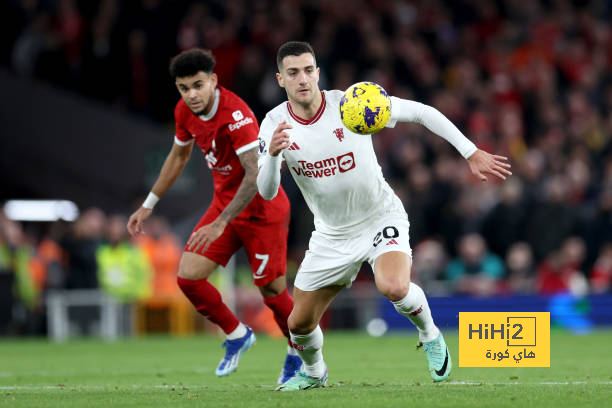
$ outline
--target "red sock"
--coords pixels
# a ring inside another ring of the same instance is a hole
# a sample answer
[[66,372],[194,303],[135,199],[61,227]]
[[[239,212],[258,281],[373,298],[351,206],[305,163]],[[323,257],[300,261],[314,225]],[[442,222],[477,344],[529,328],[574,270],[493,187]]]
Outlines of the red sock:
[[288,340],[290,340],[290,337],[287,320],[293,308],[293,301],[286,288],[283,292],[276,296],[271,298],[264,298],[264,304],[270,308],[273,311],[275,320],[281,330]]
[[182,291],[195,307],[197,311],[209,320],[218,325],[227,334],[236,329],[240,322],[227,306],[223,303],[221,295],[217,289],[205,279],[195,280],[184,279],[177,276],[177,282]]

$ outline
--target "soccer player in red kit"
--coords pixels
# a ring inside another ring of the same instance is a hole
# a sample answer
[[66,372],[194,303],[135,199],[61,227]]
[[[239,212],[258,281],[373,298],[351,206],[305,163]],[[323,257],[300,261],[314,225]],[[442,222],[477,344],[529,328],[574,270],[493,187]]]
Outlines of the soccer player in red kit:
[[[176,132],[173,146],[149,195],[140,208],[130,217],[127,227],[131,235],[143,233],[143,223],[152,213],[153,207],[179,176],[190,157],[194,144],[199,146],[213,174],[214,194],[212,202],[188,240],[180,263],[177,281],[183,292],[199,312],[222,329],[228,337],[224,343],[226,353],[216,370],[216,376],[226,376],[236,369],[241,355],[255,343],[253,331],[236,317],[224,303],[219,292],[207,279],[219,264],[225,266],[231,257],[240,247],[244,245],[252,270],[254,282],[262,294],[265,304],[273,311],[275,320],[285,335],[289,339],[287,320],[294,304],[286,288],[286,247],[290,209],[288,199],[283,190],[273,201],[265,201],[257,192],[256,180],[258,172],[258,123],[248,105],[232,92],[218,85],[214,70],[215,60],[209,50],[192,49],[175,56],[170,63],[170,73],[182,98],[175,107]],[[282,383],[299,369],[302,361],[289,346],[288,353],[278,381]]]

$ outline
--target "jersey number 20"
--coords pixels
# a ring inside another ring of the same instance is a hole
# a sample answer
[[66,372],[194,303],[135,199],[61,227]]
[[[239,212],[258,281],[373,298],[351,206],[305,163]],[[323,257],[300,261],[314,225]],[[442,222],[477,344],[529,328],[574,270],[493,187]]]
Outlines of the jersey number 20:
[[382,241],[382,238],[389,239],[396,238],[400,235],[396,227],[392,226],[386,226],[382,231],[378,232],[374,238],[373,242],[373,246],[375,247],[379,245]]

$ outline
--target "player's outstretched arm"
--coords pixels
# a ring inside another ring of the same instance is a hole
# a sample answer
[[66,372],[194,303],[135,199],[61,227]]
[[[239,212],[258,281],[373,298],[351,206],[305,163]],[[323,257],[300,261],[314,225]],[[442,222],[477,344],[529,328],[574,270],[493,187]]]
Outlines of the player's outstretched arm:
[[194,144],[193,142],[183,146],[174,143],[172,148],[165,161],[158,177],[149,195],[141,207],[132,214],[128,220],[127,229],[132,236],[137,234],[144,233],[143,225],[145,220],[149,218],[152,213],[153,208],[161,196],[172,186],[183,170],[190,157]]
[[271,138],[268,153],[264,153],[263,164],[260,169],[257,179],[257,187],[260,194],[265,200],[271,200],[277,195],[280,184],[280,170],[282,159],[281,152],[290,145],[289,135],[284,131],[293,127],[283,121],[276,128]]
[[223,232],[228,223],[236,217],[253,199],[257,191],[256,181],[258,173],[257,163],[258,159],[257,148],[253,148],[238,155],[240,161],[245,173],[240,185],[233,198],[217,218],[213,222],[202,227],[192,234],[187,243],[188,249],[198,251],[204,246],[204,253],[208,248]]
[[413,122],[420,123],[434,133],[440,136],[452,144],[461,155],[467,159],[472,173],[482,181],[487,181],[485,174],[490,174],[505,180],[507,176],[512,174],[509,170],[511,166],[508,162],[506,157],[490,154],[477,148],[470,140],[465,137],[453,123],[440,112],[436,109],[430,106],[416,102],[402,99],[396,97],[392,97],[392,117],[393,123],[397,121],[406,122]]

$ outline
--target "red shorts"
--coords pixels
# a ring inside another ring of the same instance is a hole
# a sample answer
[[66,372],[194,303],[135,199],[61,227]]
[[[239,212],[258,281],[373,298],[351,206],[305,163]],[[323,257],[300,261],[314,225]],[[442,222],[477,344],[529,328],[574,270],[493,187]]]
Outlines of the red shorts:
[[[205,253],[202,248],[198,251],[190,250],[185,246],[185,251],[199,254],[225,267],[232,255],[244,246],[249,260],[255,285],[261,287],[269,284],[278,277],[286,275],[286,259],[289,217],[288,212],[285,220],[271,224],[261,219],[235,219],[230,222],[221,236],[210,245]],[[195,227],[194,232],[203,226],[213,222],[221,212],[219,209],[211,207],[206,212]]]

